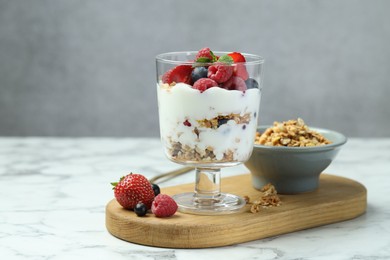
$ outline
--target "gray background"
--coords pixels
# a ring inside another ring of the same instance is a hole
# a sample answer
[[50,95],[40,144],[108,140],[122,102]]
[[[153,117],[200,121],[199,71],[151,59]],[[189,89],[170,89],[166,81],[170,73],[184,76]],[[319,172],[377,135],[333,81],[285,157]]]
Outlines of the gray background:
[[338,130],[351,137],[390,137],[390,14],[390,1],[277,1],[235,0],[189,1],[157,0],[142,1],[42,0],[0,0],[0,136],[159,136],[155,85],[155,55],[162,52],[185,50],[196,50],[207,46],[214,50],[239,51],[263,55],[266,60],[263,96],[261,106],[261,124],[267,124],[300,116],[310,125]]

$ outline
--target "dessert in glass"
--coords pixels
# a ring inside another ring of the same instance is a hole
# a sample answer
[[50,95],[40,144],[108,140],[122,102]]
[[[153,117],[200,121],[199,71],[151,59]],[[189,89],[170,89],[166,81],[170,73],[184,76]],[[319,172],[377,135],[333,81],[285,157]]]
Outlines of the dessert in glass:
[[263,58],[256,55],[233,52],[213,52],[208,48],[204,48],[198,51],[162,53],[156,57],[157,75],[157,85],[160,131],[161,138],[166,156],[175,163],[195,167],[195,186],[194,191],[175,195],[173,197],[177,203],[181,212],[204,215],[228,214],[240,211],[245,204],[244,199],[236,195],[221,192],[221,168],[238,165],[248,160],[252,152],[258,122],[261,93]]

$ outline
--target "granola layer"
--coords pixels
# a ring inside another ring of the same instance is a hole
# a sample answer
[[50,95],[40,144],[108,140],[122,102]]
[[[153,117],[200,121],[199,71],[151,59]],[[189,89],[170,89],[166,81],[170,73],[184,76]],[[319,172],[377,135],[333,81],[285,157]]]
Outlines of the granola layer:
[[202,149],[196,146],[195,147],[191,147],[187,145],[183,145],[179,142],[172,142],[172,148],[168,150],[169,154],[176,160],[184,162],[192,161],[196,161],[204,163],[211,162],[231,162],[236,161],[233,157],[234,151],[229,149],[223,154],[223,159],[217,159],[214,153],[214,147],[207,147],[206,149]]

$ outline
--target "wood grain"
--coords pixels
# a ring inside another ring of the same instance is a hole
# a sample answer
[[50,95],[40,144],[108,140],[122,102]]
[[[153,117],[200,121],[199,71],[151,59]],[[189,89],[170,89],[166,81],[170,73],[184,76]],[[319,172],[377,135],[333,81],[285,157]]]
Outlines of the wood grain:
[[[359,183],[350,179],[327,174],[321,174],[319,187],[316,191],[295,195],[280,195],[283,205],[273,208],[265,209],[255,214],[251,213],[248,206],[240,213],[218,216],[205,216],[177,213],[169,218],[156,218],[152,213],[144,217],[137,217],[134,212],[122,208],[115,199],[109,202],[106,207],[106,227],[111,234],[126,241],[146,245],[173,248],[204,248],[230,245],[264,238],[351,219],[364,213],[367,205],[367,193],[365,187]],[[222,185],[223,191],[243,196],[247,195],[254,201],[260,193],[251,186],[250,173],[222,179]],[[193,190],[193,184],[186,184],[162,189],[162,193],[173,195],[177,193]]]

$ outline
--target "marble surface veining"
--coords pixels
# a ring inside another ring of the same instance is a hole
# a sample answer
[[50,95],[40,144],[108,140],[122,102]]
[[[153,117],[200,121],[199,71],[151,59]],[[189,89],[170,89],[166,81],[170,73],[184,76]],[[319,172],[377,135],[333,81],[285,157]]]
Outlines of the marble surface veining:
[[[172,260],[215,259],[222,257],[226,259],[326,259],[375,260],[390,259],[390,139],[350,139],[340,152],[337,158],[325,172],[354,179],[365,185],[368,191],[368,203],[367,212],[356,219],[269,238],[236,245],[209,249],[168,249],[138,245],[119,240],[108,233],[105,227],[105,204],[114,197],[109,183],[131,171],[141,173],[149,178],[159,174],[180,167],[165,158],[159,139],[63,138],[0,138],[0,259],[168,259]],[[189,173],[161,184],[161,188],[169,186],[193,181],[193,175]],[[229,176],[249,172],[243,165],[223,170],[223,176]]]

